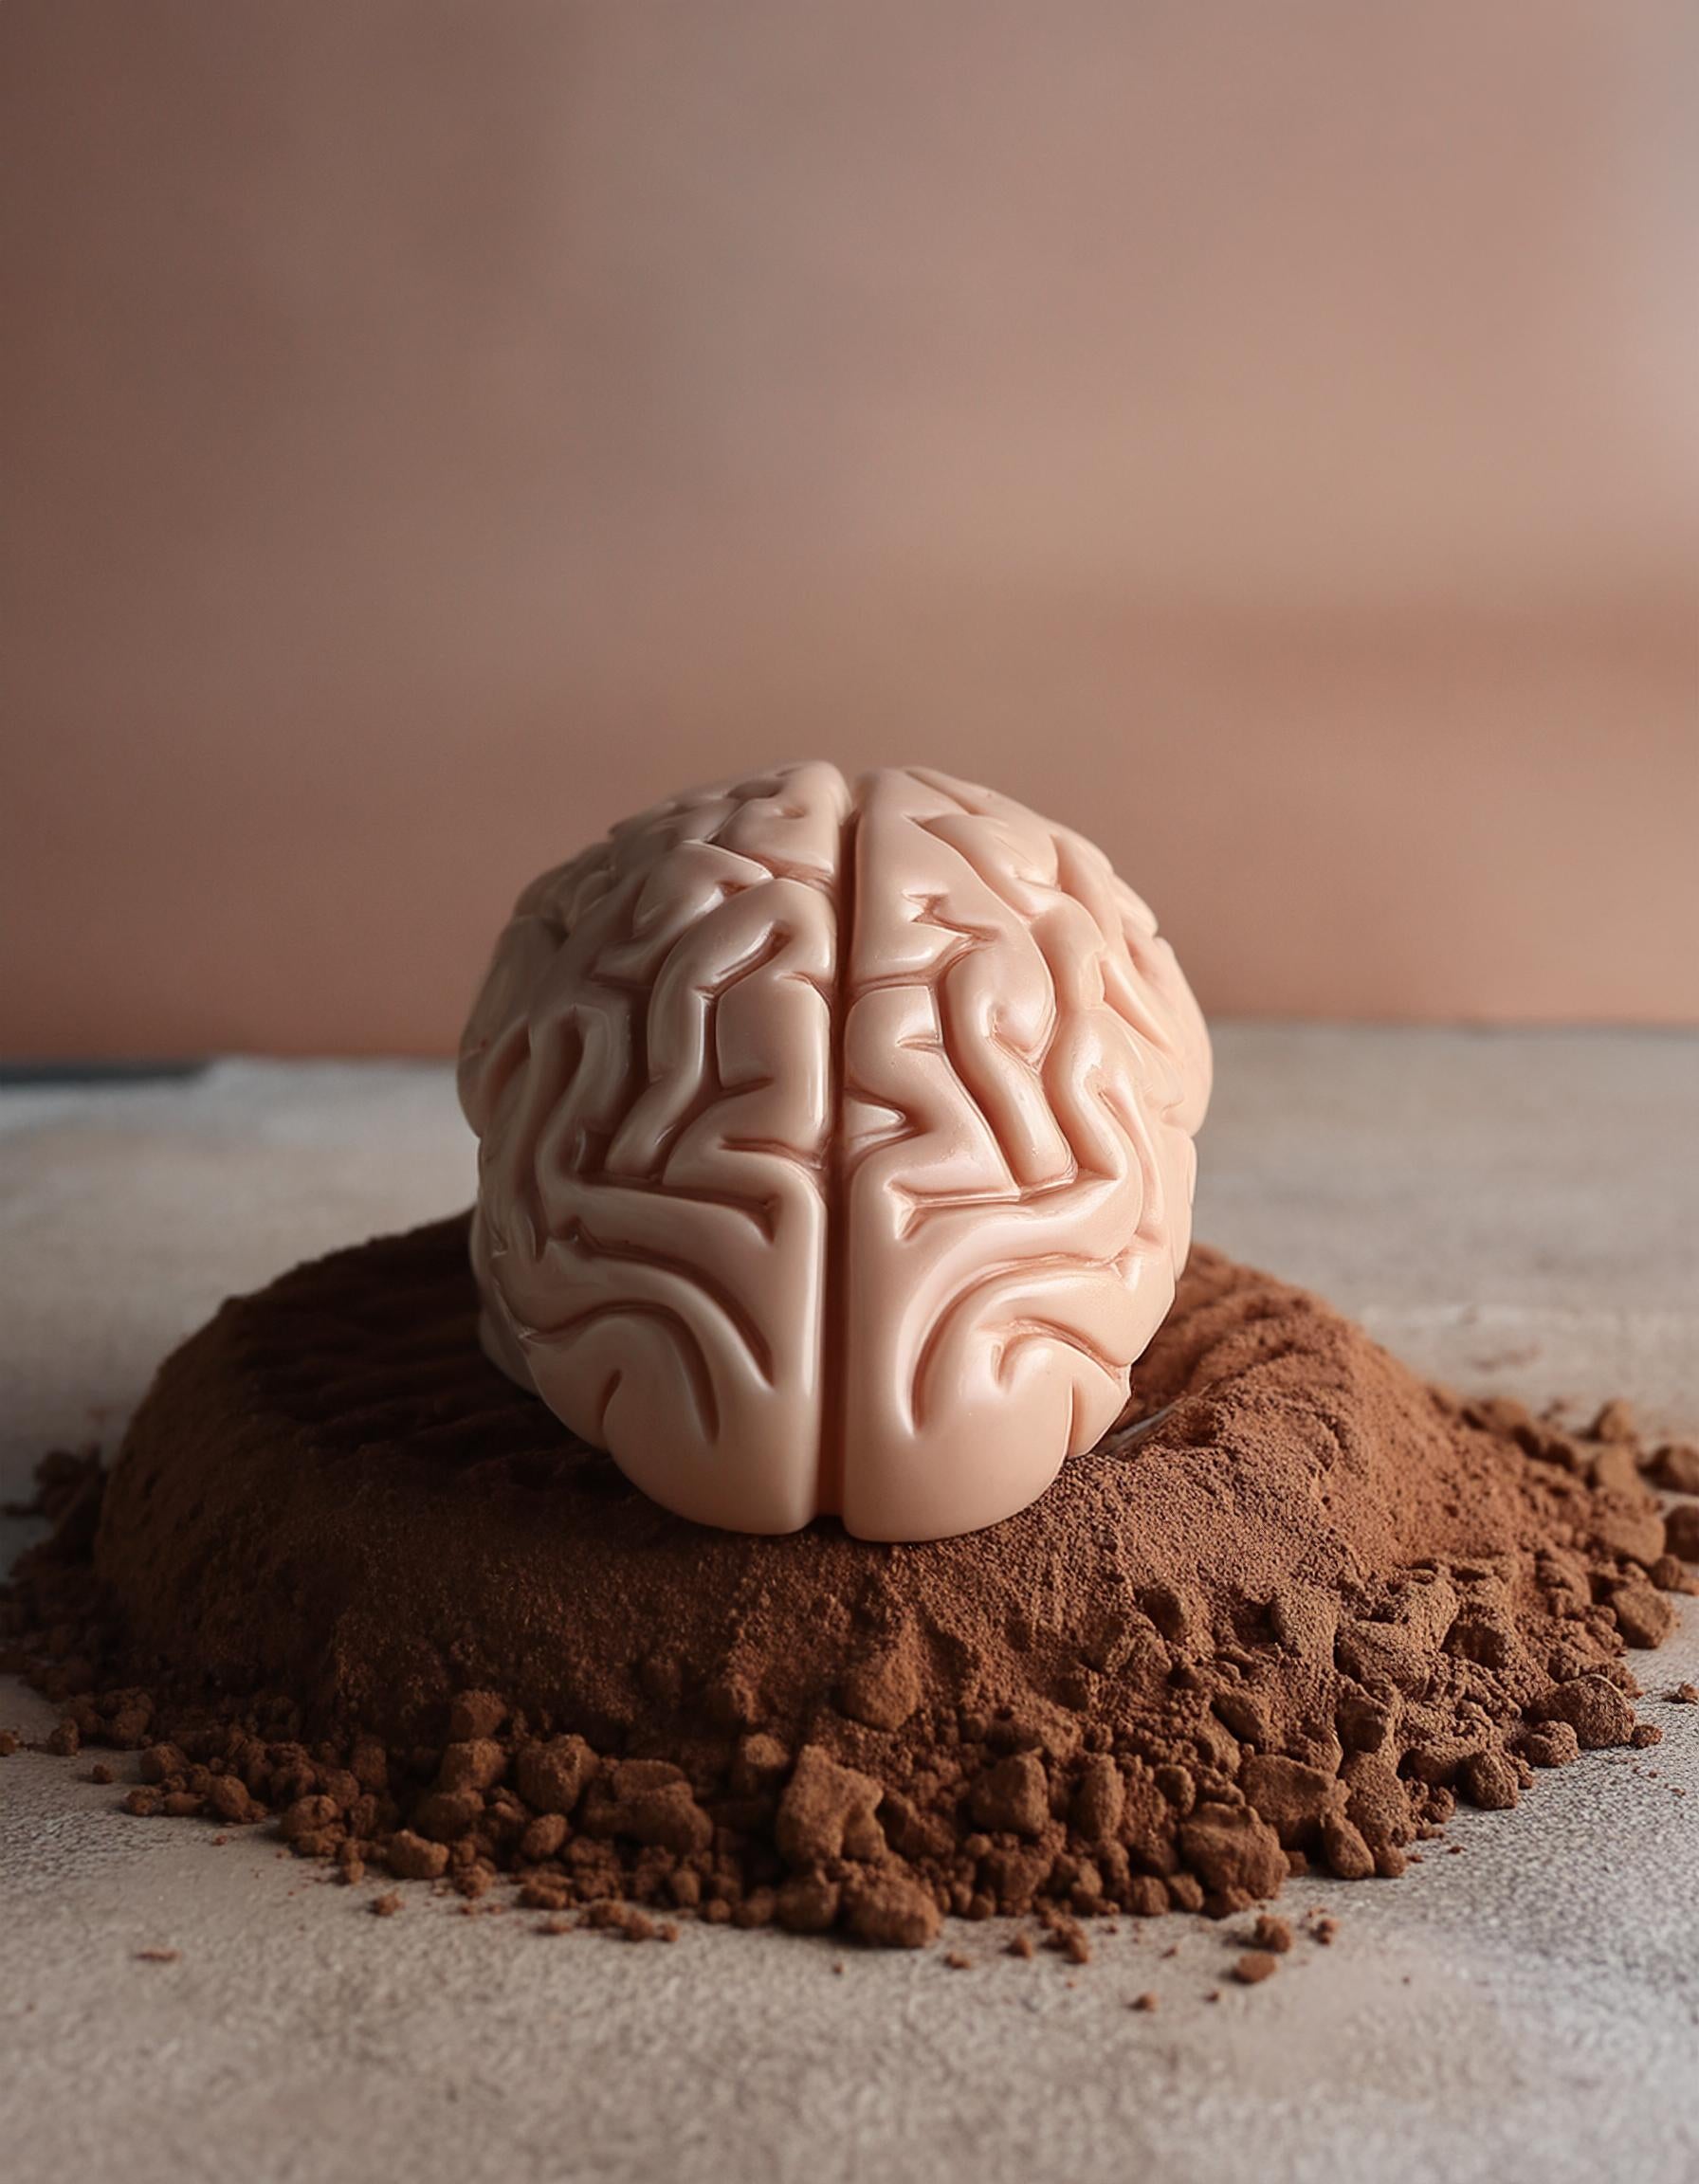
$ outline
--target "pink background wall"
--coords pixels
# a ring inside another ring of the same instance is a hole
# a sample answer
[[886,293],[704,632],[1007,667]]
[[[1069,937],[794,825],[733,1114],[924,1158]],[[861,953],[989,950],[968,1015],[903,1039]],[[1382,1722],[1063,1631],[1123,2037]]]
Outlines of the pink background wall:
[[450,1043],[494,930],[521,882],[656,792],[780,755],[923,760],[990,780],[1097,835],[1159,910],[1208,1007],[1273,1014],[1679,1020],[1699,1017],[1699,696],[1694,539],[1699,462],[1692,12],[1673,4],[1290,5],[634,4],[9,0],[0,16],[0,1041],[11,1054],[440,1048]]

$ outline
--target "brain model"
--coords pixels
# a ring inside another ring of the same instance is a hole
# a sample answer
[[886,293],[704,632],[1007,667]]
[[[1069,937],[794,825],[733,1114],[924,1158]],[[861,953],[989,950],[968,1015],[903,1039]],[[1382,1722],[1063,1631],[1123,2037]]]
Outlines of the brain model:
[[1151,915],[1090,843],[999,795],[922,769],[879,770],[850,786],[832,766],[806,763],[668,800],[527,887],[502,937],[462,1043],[460,1100],[481,1144],[472,1249],[485,1350],[659,1503],[703,1523],[776,1534],[835,1512],[853,1534],[886,1540],[942,1537],[994,1523],[1027,1504],[1126,1407],[1131,1368],[1168,1311],[1189,1243],[1194,1146],[1211,1084],[1209,1044],[1199,1010]]

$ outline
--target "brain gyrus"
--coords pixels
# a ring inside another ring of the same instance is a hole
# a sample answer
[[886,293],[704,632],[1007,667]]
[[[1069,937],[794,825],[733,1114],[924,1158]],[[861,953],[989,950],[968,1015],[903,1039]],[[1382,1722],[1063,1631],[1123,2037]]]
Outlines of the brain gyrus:
[[867,1538],[935,1538],[996,1522],[1037,1498],[1068,1457],[1092,1447],[1126,1405],[1131,1367],[1167,1313],[1189,1244],[1194,1147],[1211,1084],[1208,1039],[1197,1006],[1149,912],[1091,844],[1000,795],[922,769],[883,769],[850,785],[832,766],[807,763],[676,797],[528,886],[501,938],[462,1042],[459,1092],[481,1148],[471,1250],[488,1354],[658,1502],[697,1521],[765,1534],[791,1531],[828,1512]]

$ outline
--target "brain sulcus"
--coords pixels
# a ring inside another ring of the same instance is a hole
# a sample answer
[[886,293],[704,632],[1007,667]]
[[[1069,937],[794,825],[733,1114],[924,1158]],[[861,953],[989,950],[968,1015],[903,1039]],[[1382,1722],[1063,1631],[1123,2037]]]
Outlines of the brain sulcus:
[[461,1043],[460,1099],[480,1143],[472,1252],[486,1352],[658,1502],[697,1521],[766,1534],[792,1531],[827,1513],[871,1539],[935,1538],[994,1523],[1037,1499],[1066,1459],[1093,1446],[1127,1405],[1131,1367],[1167,1313],[1189,1244],[1195,1136],[1208,1101],[1211,1055],[1201,1014],[1150,913],[1094,846],[1005,797],[921,768],[877,770],[851,785],[831,765],[806,762],[667,800],[527,887],[502,937]]

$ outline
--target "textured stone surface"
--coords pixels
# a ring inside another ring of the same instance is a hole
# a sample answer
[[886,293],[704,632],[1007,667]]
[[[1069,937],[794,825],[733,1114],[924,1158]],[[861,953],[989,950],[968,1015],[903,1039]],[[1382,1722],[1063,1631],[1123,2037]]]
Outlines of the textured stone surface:
[[[521,1914],[468,1921],[417,1895],[384,1920],[254,1834],[126,1818],[82,1762],[23,1753],[0,1761],[0,2125],[7,2177],[27,2184],[120,2166],[133,2184],[201,2176],[455,2179],[710,2177],[1069,2178],[1688,2178],[1699,2163],[1699,1708],[1652,1702],[1663,1744],[1542,1774],[1514,1814],[1464,1813],[1442,1849],[1397,1884],[1300,1885],[1289,1909],[1324,1904],[1341,1922],[1331,1949],[1301,1940],[1266,1984],[1237,1984],[1238,1932],[1178,1918],[1094,1937],[1093,1962],[1004,1957],[997,1931],[963,1926],[945,1936],[973,1964],[687,1926],[676,1946],[633,1948],[601,1934],[542,1938]],[[1227,1027],[1217,1032],[1218,1101],[1203,1139],[1198,1233],[1323,1289],[1419,1365],[1462,1384],[1586,1405],[1626,1390],[1654,1428],[1699,1428],[1699,1264],[1684,1172],[1699,1094],[1699,1039],[1635,1035],[1392,1033]],[[472,1161],[446,1070],[224,1066],[187,1085],[0,1093],[0,1496],[17,1492],[45,1443],[113,1434],[157,1356],[228,1292],[349,1237],[466,1204]],[[1699,1675],[1699,1615],[1690,1610],[1673,1643],[1641,1664],[1653,1694]],[[34,1698],[0,1682],[0,1725],[43,1734],[53,1718]]]

